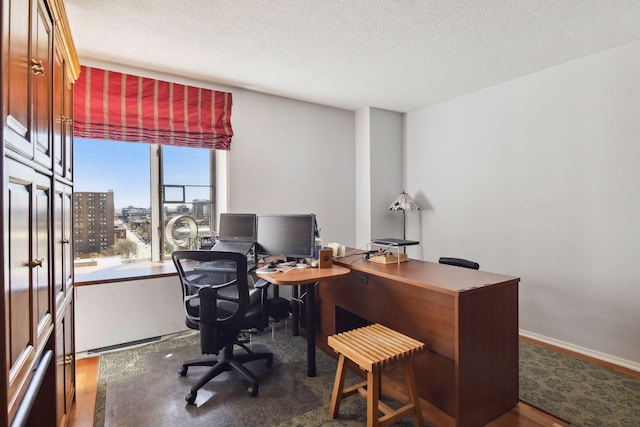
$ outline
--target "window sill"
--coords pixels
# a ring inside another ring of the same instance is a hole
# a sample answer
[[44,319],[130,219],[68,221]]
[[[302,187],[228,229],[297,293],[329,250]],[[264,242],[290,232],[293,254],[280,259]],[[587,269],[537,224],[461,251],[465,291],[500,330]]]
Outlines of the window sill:
[[97,265],[77,267],[74,268],[74,286],[84,286],[127,281],[174,276],[177,275],[174,264],[168,260],[166,261],[156,262],[150,261],[146,262],[105,265]]

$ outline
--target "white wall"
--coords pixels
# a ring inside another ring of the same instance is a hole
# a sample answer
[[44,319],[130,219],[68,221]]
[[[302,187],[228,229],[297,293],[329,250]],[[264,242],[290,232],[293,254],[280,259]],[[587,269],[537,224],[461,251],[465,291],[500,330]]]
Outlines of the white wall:
[[356,110],[356,117],[355,146],[356,154],[354,162],[354,169],[356,173],[355,187],[356,191],[356,243],[353,247],[361,248],[371,240],[371,174],[370,153],[371,149],[370,142],[370,118],[369,107]]
[[388,207],[402,190],[402,153],[403,117],[401,113],[367,107],[356,111],[356,129],[355,142],[356,156],[355,160],[356,180],[355,186],[356,194],[356,234],[357,248],[365,248],[372,238],[395,237],[402,237],[402,220],[400,214],[389,211]]
[[181,290],[177,276],[152,279],[140,280],[76,287],[75,327],[76,351],[81,352],[98,348],[125,343],[147,338],[171,334],[188,329],[185,324]]
[[460,256],[478,261],[482,269],[521,277],[520,296],[520,326],[523,330],[573,346],[634,363],[640,368],[640,274],[637,267],[640,253],[640,44],[636,42],[552,68],[406,115],[405,166],[407,190],[417,190],[421,213],[422,240],[425,260],[436,260],[441,256]]
[[402,152],[403,114],[386,110],[370,108],[370,141],[371,149],[370,153],[371,213],[371,238],[402,237],[402,212],[390,211],[387,209],[401,192],[403,188],[402,181]]
[[324,243],[335,241],[350,245],[355,244],[355,116],[353,112],[234,88],[232,122],[234,135],[230,154],[229,187],[229,210],[235,212],[276,213],[315,213]]

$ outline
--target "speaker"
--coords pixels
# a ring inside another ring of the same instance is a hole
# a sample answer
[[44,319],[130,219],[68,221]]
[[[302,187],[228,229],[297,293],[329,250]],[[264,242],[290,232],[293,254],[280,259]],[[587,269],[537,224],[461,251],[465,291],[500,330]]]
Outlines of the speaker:
[[322,248],[324,249],[320,249],[318,257],[318,268],[330,268],[332,265],[333,250],[330,248]]

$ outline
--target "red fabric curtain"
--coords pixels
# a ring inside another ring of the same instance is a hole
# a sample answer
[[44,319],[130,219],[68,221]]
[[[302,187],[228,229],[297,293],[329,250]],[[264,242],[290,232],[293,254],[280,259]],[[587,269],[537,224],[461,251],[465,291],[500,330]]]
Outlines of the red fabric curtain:
[[74,87],[74,137],[133,142],[141,142],[225,150],[229,150],[233,133],[230,121],[232,102],[232,94],[110,71],[82,66],[80,76]]

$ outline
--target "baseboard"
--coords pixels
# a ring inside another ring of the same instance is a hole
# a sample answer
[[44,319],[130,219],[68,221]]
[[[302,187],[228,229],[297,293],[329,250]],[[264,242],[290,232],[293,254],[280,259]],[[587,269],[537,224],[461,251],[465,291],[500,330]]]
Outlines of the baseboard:
[[161,339],[160,335],[155,337],[152,337],[133,341],[125,343],[118,344],[87,350],[88,355],[99,353],[110,352],[108,351],[119,350],[125,348],[137,346],[160,340]]
[[620,358],[607,354],[558,340],[525,330],[519,329],[519,335],[537,341],[575,353],[583,355],[593,359],[595,359],[640,373],[640,363]]

